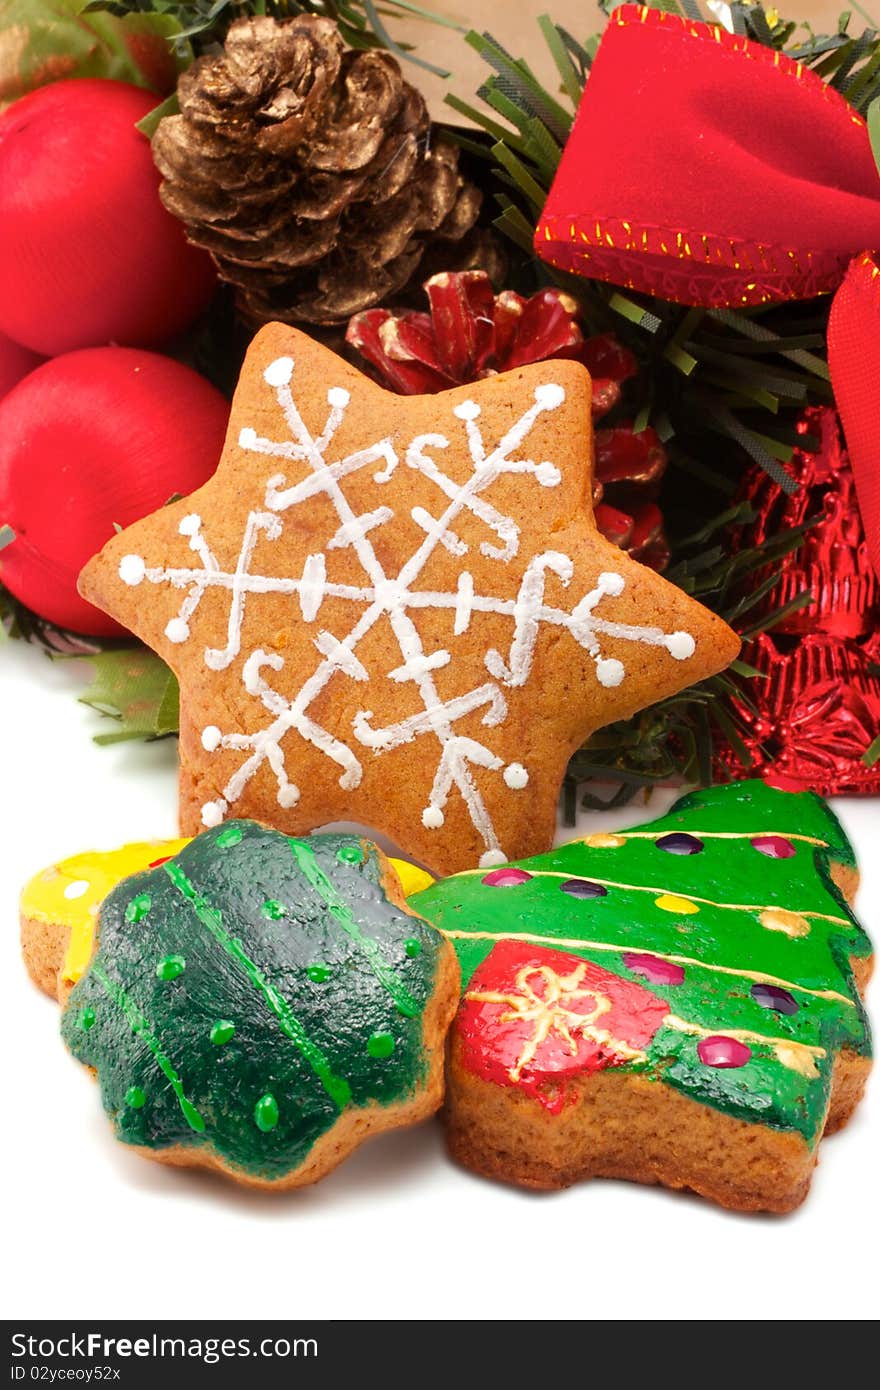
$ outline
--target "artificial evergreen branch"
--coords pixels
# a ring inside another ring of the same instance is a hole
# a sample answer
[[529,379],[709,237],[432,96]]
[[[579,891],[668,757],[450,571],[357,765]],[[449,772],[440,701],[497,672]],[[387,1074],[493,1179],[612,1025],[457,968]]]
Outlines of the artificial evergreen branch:
[[399,18],[403,14],[410,14],[456,30],[462,29],[456,22],[408,0],[383,0],[380,5],[371,0],[93,0],[83,7],[83,13],[104,10],[117,15],[136,13],[158,13],[175,18],[181,27],[177,40],[191,42],[197,55],[222,42],[229,27],[235,20],[252,15],[266,15],[280,20],[304,13],[323,15],[335,21],[345,41],[355,49],[384,48],[441,77],[450,77],[448,72],[412,52],[412,45],[396,40],[385,24],[385,17]]
[[[825,351],[828,305],[822,301],[741,311],[689,308],[552,270],[534,257],[531,240],[595,55],[598,39],[578,43],[546,15],[538,23],[558,74],[558,90],[544,92],[527,63],[510,55],[490,34],[468,33],[467,40],[492,70],[477,93],[482,108],[450,96],[450,105],[486,132],[483,147],[467,136],[469,145],[494,171],[499,211],[494,223],[524,254],[519,273],[542,282],[555,281],[577,299],[589,332],[611,331],[636,354],[643,369],[617,412],[633,420],[637,430],[653,425],[671,456],[662,499],[671,523],[674,562],[667,576],[722,616],[748,639],[770,624],[749,619],[779,580],[772,565],[800,542],[802,531],[774,537],[762,548],[730,555],[729,530],[749,519],[730,502],[746,469],[756,462],[786,494],[797,486],[785,467],[796,449],[817,446],[795,428],[806,405],[833,402]],[[712,778],[714,742],[720,733],[748,766],[751,760],[742,737],[743,687],[722,675],[598,733],[572,760],[565,804],[571,814],[576,782],[602,778],[618,783],[610,804],[619,805],[637,789],[676,775],[704,783]],[[835,34],[822,36],[753,4],[733,3],[730,15],[735,32],[793,57],[814,70],[863,113],[880,109],[880,33],[872,27],[853,37],[844,15]],[[694,0],[655,0],[654,8],[714,22]],[[806,593],[772,615],[775,622],[810,600]],[[754,679],[758,673],[738,662],[735,675]],[[701,523],[691,537],[683,535],[695,518]],[[589,791],[584,804],[599,804]],[[603,3],[608,15],[618,4]]]

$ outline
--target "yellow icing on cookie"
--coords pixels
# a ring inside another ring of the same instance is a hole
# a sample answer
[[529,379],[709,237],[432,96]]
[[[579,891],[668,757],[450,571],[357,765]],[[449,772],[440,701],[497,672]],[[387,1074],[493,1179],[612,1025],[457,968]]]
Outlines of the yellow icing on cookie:
[[407,861],[391,857],[390,862],[398,875],[403,889],[404,896],[408,897],[415,893],[431,886],[435,881],[434,877],[426,871]]
[[[20,905],[22,917],[49,925],[69,928],[70,936],[61,974],[64,984],[75,984],[86,970],[93,951],[94,929],[98,910],[105,897],[124,879],[148,868],[158,860],[175,856],[190,842],[188,838],[129,843],[114,851],[90,851],[73,856],[42,871],[32,878],[22,892]],[[403,860],[391,859],[406,897],[431,885],[435,880],[427,872]]]
[[188,838],[132,843],[108,852],[90,851],[73,856],[42,871],[32,878],[22,892],[20,904],[22,917],[52,926],[67,927],[71,933],[62,971],[62,981],[74,984],[84,973],[92,954],[95,921],[100,904],[120,881],[147,868],[158,859],[174,856],[189,843]]

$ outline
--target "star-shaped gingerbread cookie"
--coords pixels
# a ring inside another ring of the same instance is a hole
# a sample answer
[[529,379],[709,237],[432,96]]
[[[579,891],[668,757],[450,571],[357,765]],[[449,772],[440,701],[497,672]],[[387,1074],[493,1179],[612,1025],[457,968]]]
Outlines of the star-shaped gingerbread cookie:
[[236,393],[225,449],[215,476],[202,488],[120,533],[83,571],[80,590],[155,648],[178,674],[181,687],[181,830],[187,835],[231,817],[250,816],[296,835],[342,819],[381,831],[439,874],[541,852],[551,843],[560,784],[571,753],[594,731],[726,666],[739,648],[729,627],[655,573],[632,561],[597,533],[590,503],[590,379],[584,367],[566,360],[533,365],[439,395],[403,398],[385,392],[343,360],[294,329],[271,324],[253,340]]

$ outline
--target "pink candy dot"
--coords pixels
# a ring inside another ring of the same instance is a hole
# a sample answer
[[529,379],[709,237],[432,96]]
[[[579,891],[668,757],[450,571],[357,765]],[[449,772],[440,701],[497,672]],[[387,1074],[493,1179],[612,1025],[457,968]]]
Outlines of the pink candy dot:
[[753,848],[767,857],[775,859],[786,859],[794,856],[796,852],[795,846],[786,838],[776,835],[752,837],[750,842]]
[[623,961],[628,969],[652,983],[673,986],[681,984],[685,978],[684,967],[651,954],[624,952]]
[[745,1044],[737,1039],[722,1035],[714,1035],[700,1040],[697,1049],[699,1058],[705,1065],[720,1068],[736,1068],[745,1065],[751,1058],[751,1049]]
[[515,887],[530,880],[533,876],[526,871],[515,867],[504,866],[485,875],[482,880],[484,885],[496,887]]

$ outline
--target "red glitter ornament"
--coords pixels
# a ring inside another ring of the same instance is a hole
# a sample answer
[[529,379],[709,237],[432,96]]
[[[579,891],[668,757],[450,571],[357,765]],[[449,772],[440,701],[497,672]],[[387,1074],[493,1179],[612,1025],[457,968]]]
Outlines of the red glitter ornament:
[[[779,563],[780,580],[760,607],[761,615],[776,610],[807,590],[813,602],[789,615],[745,646],[741,657],[762,674],[742,686],[758,714],[737,700],[733,702],[749,731],[743,739],[754,761],[746,770],[733,747],[724,745],[718,755],[719,771],[737,776],[758,775],[785,790],[811,789],[822,794],[880,794],[880,764],[867,768],[862,757],[880,729],[880,583],[870,564],[851,471],[835,411],[830,406],[807,409],[798,425],[799,432],[819,438],[819,451],[796,450],[788,469],[800,486],[790,498],[757,467],[748,474],[741,492],[756,512],[756,520],[735,540],[744,545],[758,544],[822,511],[823,519],[808,532],[802,545]],[[767,576],[756,573],[756,586]]]
[[[527,299],[508,289],[496,296],[485,271],[441,272],[425,282],[429,311],[370,309],[352,317],[345,338],[371,366],[380,383],[401,394],[431,394],[532,363],[561,358],[580,360],[592,374],[592,419],[599,420],[620,402],[622,383],[637,374],[637,359],[610,334],[585,339],[579,324],[577,302],[558,288],[546,288]],[[656,432],[648,428],[635,435],[630,422],[596,432],[593,501],[597,525],[602,534],[634,557],[659,571],[668,563],[669,551],[663,531],[663,516],[654,499],[668,458]]]

